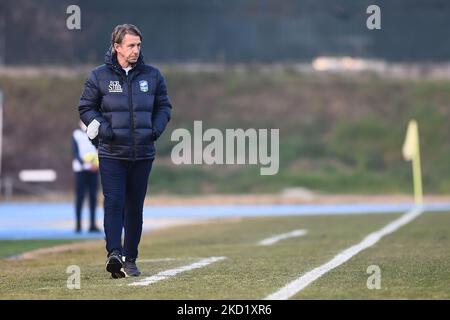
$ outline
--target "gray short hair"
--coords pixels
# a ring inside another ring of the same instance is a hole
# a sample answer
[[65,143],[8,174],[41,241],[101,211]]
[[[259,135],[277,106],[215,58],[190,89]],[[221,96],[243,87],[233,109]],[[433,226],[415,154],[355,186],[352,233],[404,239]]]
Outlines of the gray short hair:
[[132,35],[139,36],[141,41],[142,41],[142,35],[140,31],[135,25],[129,24],[120,24],[122,25],[117,25],[114,29],[111,35],[111,47],[112,53],[115,53],[114,44],[116,43],[121,44],[123,39],[126,34],[130,34]]

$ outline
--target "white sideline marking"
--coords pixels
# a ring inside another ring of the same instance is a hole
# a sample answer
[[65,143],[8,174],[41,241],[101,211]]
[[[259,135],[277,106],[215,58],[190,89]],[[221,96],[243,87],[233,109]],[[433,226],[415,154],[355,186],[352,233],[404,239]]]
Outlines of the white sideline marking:
[[348,261],[349,259],[363,250],[368,248],[375,244],[384,236],[394,232],[399,228],[417,218],[423,211],[423,207],[418,207],[408,212],[379,230],[368,235],[358,244],[350,247],[337,255],[330,261],[308,272],[285,286],[274,293],[266,297],[265,300],[284,300],[288,299],[297,293],[329,271]]
[[289,238],[302,236],[306,234],[307,232],[307,230],[306,230],[300,229],[302,230],[295,230],[288,233],[282,234],[275,236],[262,240],[257,244],[265,246],[271,245],[281,240],[283,240]]
[[226,257],[209,257],[196,262],[189,265],[183,266],[179,268],[171,269],[164,271],[160,272],[157,274],[150,277],[145,278],[139,281],[132,283],[128,285],[135,286],[145,286],[168,278],[174,276],[179,273],[196,269],[206,266],[212,263],[226,259]]
[[141,263],[146,263],[159,262],[176,261],[180,261],[193,260],[206,259],[202,257],[183,257],[181,258],[164,258],[146,259],[139,259],[138,262]]
[[182,258],[184,259],[178,258],[157,258],[155,259],[148,259],[138,260],[138,262],[143,263],[160,262],[172,261],[181,260],[185,260],[189,258]]

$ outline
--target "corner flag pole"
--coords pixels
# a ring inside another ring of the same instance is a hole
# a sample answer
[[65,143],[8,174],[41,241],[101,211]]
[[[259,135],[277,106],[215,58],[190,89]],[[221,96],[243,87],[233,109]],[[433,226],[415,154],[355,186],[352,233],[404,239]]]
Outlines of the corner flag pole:
[[404,159],[408,161],[412,161],[413,178],[415,201],[416,205],[421,206],[423,203],[422,178],[421,169],[420,152],[419,135],[417,122],[415,120],[411,120],[408,126],[405,140],[402,151]]

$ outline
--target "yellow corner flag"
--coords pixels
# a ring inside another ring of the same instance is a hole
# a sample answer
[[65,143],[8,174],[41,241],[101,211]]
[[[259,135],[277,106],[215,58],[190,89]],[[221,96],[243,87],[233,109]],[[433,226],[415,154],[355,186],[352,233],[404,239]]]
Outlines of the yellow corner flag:
[[414,189],[415,199],[416,205],[423,205],[422,179],[421,174],[420,154],[419,139],[418,126],[416,120],[411,120],[408,126],[405,141],[402,150],[403,155],[404,159],[408,161],[412,161],[413,173]]

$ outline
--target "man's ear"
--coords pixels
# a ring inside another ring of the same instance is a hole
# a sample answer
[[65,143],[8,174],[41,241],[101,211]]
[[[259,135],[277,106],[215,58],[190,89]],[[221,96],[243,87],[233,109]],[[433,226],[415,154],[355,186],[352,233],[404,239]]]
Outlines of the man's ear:
[[116,43],[114,43],[114,49],[117,53],[118,51],[119,46],[120,48],[120,44]]

